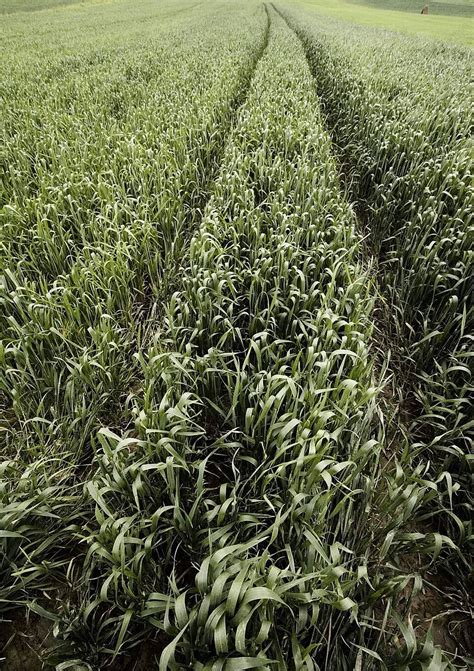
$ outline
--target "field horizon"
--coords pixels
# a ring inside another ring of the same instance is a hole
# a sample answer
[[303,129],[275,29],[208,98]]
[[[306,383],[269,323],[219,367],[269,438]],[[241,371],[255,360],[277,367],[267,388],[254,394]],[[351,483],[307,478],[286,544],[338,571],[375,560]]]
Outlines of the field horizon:
[[[426,37],[431,37],[449,42],[474,46],[474,0],[398,0],[293,0],[294,4],[311,9],[322,14],[357,24],[366,25]],[[85,9],[88,5],[126,2],[129,0],[0,0],[0,14],[28,13],[47,10],[76,9]],[[429,8],[429,16],[421,16],[421,11],[426,3]]]

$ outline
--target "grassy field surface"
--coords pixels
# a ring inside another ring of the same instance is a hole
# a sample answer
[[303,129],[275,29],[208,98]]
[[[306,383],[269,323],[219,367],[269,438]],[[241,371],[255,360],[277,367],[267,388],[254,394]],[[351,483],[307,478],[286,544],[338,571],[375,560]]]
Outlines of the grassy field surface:
[[[429,16],[420,16],[424,0],[295,0],[295,2],[325,14],[352,22],[420,35],[431,36],[436,38],[468,45],[474,45],[474,0],[433,0],[429,3],[430,11]],[[58,8],[82,4],[97,4],[124,1],[122,0],[0,0],[0,13],[35,12],[41,10]],[[158,11],[161,3],[155,2]]]
[[[429,15],[460,16],[468,18],[474,18],[474,0],[429,0]],[[393,0],[349,0],[350,2],[378,9],[407,12],[413,14],[420,14],[424,4],[423,0]]]
[[460,42],[469,40],[466,16],[422,16],[404,11],[347,2],[230,0],[125,0],[69,2],[0,0],[0,75],[0,662],[7,671],[246,671],[466,671],[473,666],[472,614],[473,516],[473,229],[472,51]]
[[472,46],[474,42],[474,20],[472,11],[474,3],[470,0],[465,3],[454,3],[455,7],[451,11],[451,3],[445,2],[439,4],[443,12],[435,10],[427,16],[420,15],[423,2],[414,11],[414,3],[404,5],[404,0],[394,0],[394,10],[388,0],[370,0],[366,3],[362,0],[356,2],[345,0],[295,0],[297,4],[316,11],[322,14],[360,24],[404,32],[418,36],[429,36],[444,40]]
[[0,5],[0,13],[32,12],[34,12],[46,9],[57,8],[64,6],[81,4],[82,2],[86,2],[89,0],[1,0]]

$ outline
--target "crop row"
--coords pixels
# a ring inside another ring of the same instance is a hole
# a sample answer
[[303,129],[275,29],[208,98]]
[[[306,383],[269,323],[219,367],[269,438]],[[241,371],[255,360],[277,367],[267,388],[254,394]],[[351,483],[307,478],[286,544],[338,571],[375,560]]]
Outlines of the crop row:
[[135,429],[120,436],[103,430],[97,457],[99,469],[85,487],[95,515],[76,535],[89,547],[84,572],[100,597],[89,596],[88,617],[108,614],[103,636],[116,645],[132,646],[143,631],[154,628],[170,641],[161,656],[160,668],[231,669],[352,669],[356,663],[369,667],[376,655],[357,646],[378,646],[370,625],[376,603],[402,589],[408,579],[387,562],[400,551],[438,552],[443,540],[440,536],[406,533],[406,522],[415,506],[433,495],[419,473],[390,475],[381,482],[379,465],[381,436],[370,352],[372,303],[371,284],[359,260],[360,242],[352,210],[342,196],[329,138],[323,128],[313,82],[300,40],[272,9],[269,41],[225,151],[220,173],[181,272],[183,286],[169,299],[165,327],[156,334],[155,345],[140,355],[145,387],[134,397]]
[[472,62],[465,50],[433,42],[418,43],[406,38],[330,21],[300,21],[296,15],[287,14],[304,42],[327,121],[340,154],[353,197],[357,200],[371,246],[379,260],[379,282],[391,311],[384,318],[383,330],[389,334],[389,347],[399,348],[400,368],[395,382],[405,404],[404,415],[409,417],[411,437],[410,452],[426,462],[433,459],[432,477],[447,472],[440,524],[449,526],[457,541],[468,544],[472,535],[472,479],[472,335],[474,331],[474,305],[472,299],[472,281],[474,269],[474,191],[472,183],[472,103],[467,83],[472,77]]
[[74,29],[70,55],[56,49],[48,59],[49,42],[38,55],[20,40],[11,45],[2,62],[2,96],[4,103],[4,142],[1,149],[0,300],[0,388],[2,456],[1,472],[0,611],[34,601],[39,588],[54,593],[73,578],[66,576],[67,566],[82,551],[66,526],[79,522],[81,492],[90,464],[95,433],[101,425],[124,426],[129,420],[126,397],[139,382],[140,370],[133,356],[163,317],[162,302],[177,281],[175,266],[198,219],[235,113],[265,41],[267,19],[263,8],[230,8],[224,3],[198,15],[151,24],[142,45],[132,31],[121,44],[113,27],[105,34],[101,50],[90,50],[90,36],[81,38],[81,24]]
[[[395,598],[422,584],[407,568],[406,555],[436,560],[453,541],[413,521],[448,506],[460,542],[468,538],[465,446],[468,439],[468,348],[473,316],[467,290],[472,261],[469,249],[469,100],[459,83],[467,76],[466,54],[433,46],[416,71],[385,45],[404,45],[414,63],[413,43],[384,35],[374,52],[364,30],[290,17],[297,34],[272,7],[221,0],[211,6],[142,0],[35,16],[35,27],[17,15],[0,30],[8,49],[1,62],[0,98],[5,105],[0,201],[0,398],[5,459],[0,465],[0,612],[20,605],[54,623],[55,648],[47,657],[48,665],[82,670],[120,666],[124,654],[151,668],[155,653],[165,669],[345,670],[444,664],[428,639],[420,653],[413,630],[392,607]],[[418,403],[407,451],[395,446],[380,390],[386,383],[388,355],[377,353],[380,323],[375,304],[377,282],[382,279],[396,315],[394,335],[409,365],[404,367]],[[335,139],[380,268],[375,273],[352,207],[343,193],[326,120]],[[387,642],[398,621],[404,644],[388,649]]]
[[44,63],[44,78],[24,90],[19,80],[5,85],[10,91],[3,159],[1,256],[3,272],[1,288],[2,313],[1,388],[17,422],[12,425],[17,443],[20,428],[44,441],[74,439],[79,450],[88,438],[91,424],[126,394],[130,384],[130,358],[156,300],[167,293],[170,272],[206,197],[209,179],[216,167],[230,121],[264,39],[264,10],[259,15],[213,16],[192,27],[200,36],[190,40],[189,27],[172,31],[168,39],[139,50],[127,47],[118,56],[113,50],[77,75],[74,68],[50,81],[49,64]]

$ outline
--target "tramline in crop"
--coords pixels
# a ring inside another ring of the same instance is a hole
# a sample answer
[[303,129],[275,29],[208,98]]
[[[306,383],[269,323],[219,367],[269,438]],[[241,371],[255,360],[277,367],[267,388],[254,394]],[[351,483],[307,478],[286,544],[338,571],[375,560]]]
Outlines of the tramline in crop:
[[[352,28],[336,23],[302,25],[296,17],[294,25],[301,34],[317,82],[319,95],[351,180],[353,194],[361,203],[370,240],[379,257],[380,286],[396,312],[386,326],[404,361],[398,383],[406,385],[406,393],[414,396],[412,448],[422,460],[435,459],[433,474],[449,472],[442,507],[453,508],[451,532],[459,543],[470,543],[472,512],[470,456],[472,452],[472,336],[474,328],[474,305],[472,300],[474,191],[472,187],[472,103],[466,82],[472,77],[472,61],[460,49],[428,42],[422,47],[407,38],[381,36],[372,31]],[[462,489],[453,499],[453,491]]]
[[471,67],[466,51],[426,42],[423,56],[414,40],[324,19],[289,3],[229,2],[199,4],[184,0],[68,4],[32,13],[6,13],[0,35],[7,47],[0,60],[3,135],[0,204],[0,393],[2,456],[0,463],[0,609],[12,622],[0,636],[9,667],[25,612],[32,626],[51,622],[52,648],[40,650],[46,668],[89,670],[137,668],[307,671],[458,668],[451,650],[443,651],[410,614],[410,597],[423,595],[435,568],[454,576],[461,591],[471,540],[469,472],[472,312],[472,208],[469,95],[465,86]]

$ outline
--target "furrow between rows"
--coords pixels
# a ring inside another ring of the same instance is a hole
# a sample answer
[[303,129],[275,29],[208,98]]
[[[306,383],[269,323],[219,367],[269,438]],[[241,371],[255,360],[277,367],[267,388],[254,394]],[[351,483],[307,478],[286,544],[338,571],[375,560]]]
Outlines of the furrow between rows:
[[[183,265],[179,289],[168,302],[166,326],[142,358],[144,393],[135,397],[136,432],[120,436],[103,430],[98,457],[100,468],[88,484],[88,493],[97,510],[82,539],[89,547],[87,570],[111,610],[130,609],[129,636],[138,626],[155,626],[171,639],[161,656],[162,669],[176,666],[248,668],[314,669],[316,663],[332,669],[358,654],[348,641],[363,640],[354,616],[364,603],[374,560],[362,535],[370,521],[373,504],[372,482],[379,458],[375,396],[369,352],[372,302],[370,284],[358,260],[360,243],[352,211],[342,196],[329,138],[324,130],[300,41],[272,9],[268,46],[257,66],[247,95],[231,134],[201,224],[191,240],[188,262]],[[332,642],[329,626],[344,634]],[[126,583],[113,577],[127,574]]]

